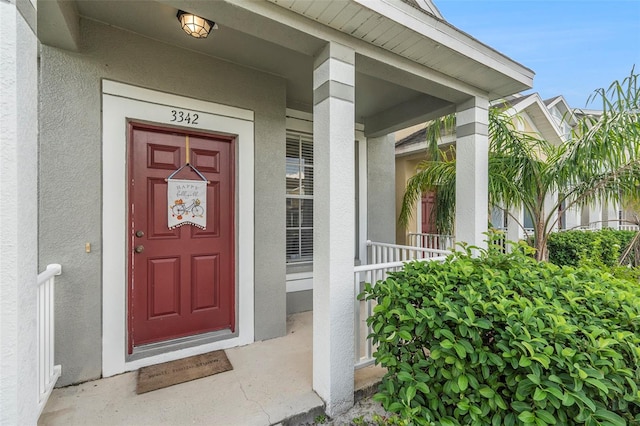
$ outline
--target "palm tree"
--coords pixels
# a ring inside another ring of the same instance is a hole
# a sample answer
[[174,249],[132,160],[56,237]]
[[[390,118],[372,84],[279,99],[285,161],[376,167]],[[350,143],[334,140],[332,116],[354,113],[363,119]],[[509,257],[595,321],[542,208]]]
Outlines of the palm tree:
[[[585,206],[595,202],[623,202],[640,198],[637,188],[640,181],[640,92],[638,86],[638,75],[632,70],[630,76],[621,81],[615,81],[606,89],[597,89],[589,99],[588,104],[597,103],[603,114],[596,118],[585,115],[572,130],[572,138],[558,147],[538,137],[518,131],[513,124],[513,118],[493,107],[489,113],[489,201],[491,205],[504,207],[507,212],[514,208],[523,208],[533,220],[533,234],[537,260],[547,259],[547,240],[549,234],[564,212],[575,206]],[[436,149],[441,133],[452,127],[453,115],[429,123],[427,132],[430,155],[418,167],[418,173],[408,181],[399,221],[405,227],[411,217],[414,206],[424,190],[436,189],[435,223],[441,233],[452,233],[455,216],[455,156]],[[545,209],[545,203],[553,195],[554,208]]]

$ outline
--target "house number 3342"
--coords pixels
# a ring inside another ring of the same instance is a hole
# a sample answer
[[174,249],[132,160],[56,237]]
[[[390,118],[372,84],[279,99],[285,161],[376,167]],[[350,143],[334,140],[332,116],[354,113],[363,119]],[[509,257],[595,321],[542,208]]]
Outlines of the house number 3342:
[[197,120],[198,120],[199,116],[197,113],[193,113],[187,112],[180,110],[171,110],[171,117],[170,121],[180,123],[185,122],[189,124],[199,124]]

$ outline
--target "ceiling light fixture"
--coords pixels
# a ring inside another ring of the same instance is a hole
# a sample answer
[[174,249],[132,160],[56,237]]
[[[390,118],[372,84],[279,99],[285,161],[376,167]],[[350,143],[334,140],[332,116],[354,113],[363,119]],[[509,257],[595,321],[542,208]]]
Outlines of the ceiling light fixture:
[[190,13],[178,10],[177,17],[181,24],[181,28],[188,34],[195,38],[206,38],[211,31],[218,28],[217,23]]

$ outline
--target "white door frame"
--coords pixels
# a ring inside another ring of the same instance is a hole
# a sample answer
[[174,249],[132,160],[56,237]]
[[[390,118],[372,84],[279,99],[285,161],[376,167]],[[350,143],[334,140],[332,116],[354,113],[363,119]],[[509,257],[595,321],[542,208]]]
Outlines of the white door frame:
[[[102,240],[102,307],[103,311],[102,342],[102,373],[104,377],[110,376],[142,367],[220,349],[248,344],[254,341],[254,115],[252,111],[155,91],[103,79],[102,89],[103,123],[102,156],[103,175]],[[151,356],[127,362],[127,222],[127,138],[129,120],[138,120],[171,127],[179,126],[188,129],[236,135],[236,235],[235,272],[237,283],[236,305],[238,310],[237,335],[228,339]],[[179,112],[190,113],[189,124],[184,119],[179,123]],[[195,113],[198,117],[196,123],[192,122]]]

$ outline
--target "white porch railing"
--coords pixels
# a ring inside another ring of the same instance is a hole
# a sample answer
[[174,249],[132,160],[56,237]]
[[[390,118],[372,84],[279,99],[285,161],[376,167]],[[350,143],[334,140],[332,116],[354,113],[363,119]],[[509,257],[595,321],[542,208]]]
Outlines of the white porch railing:
[[451,235],[420,233],[408,233],[409,242],[408,240],[409,246],[442,250],[448,250],[454,247],[455,243],[455,237]]
[[371,283],[375,285],[378,281],[386,279],[388,273],[401,270],[405,263],[415,260],[443,261],[451,251],[397,245],[367,241],[367,244],[370,248],[370,264],[354,267],[354,298],[355,304],[354,309],[355,369],[362,368],[374,363],[373,354],[375,349],[372,342],[368,337],[372,330],[365,322],[372,315],[375,304],[374,300],[364,301],[358,300],[357,296],[363,291],[365,283]]
[[50,395],[57,380],[61,374],[61,365],[54,365],[54,344],[55,340],[54,321],[54,277],[61,274],[62,269],[60,264],[49,264],[44,272],[38,274],[38,295],[37,299],[38,311],[38,322],[37,326],[38,332],[38,402],[39,414],[41,413]]
[[450,250],[425,247],[410,246],[398,245],[385,243],[373,242],[369,240],[366,245],[369,247],[369,265],[412,260],[417,259],[425,259],[440,256],[445,256],[451,254]]
[[638,231],[640,230],[638,225],[630,224],[620,224],[619,226],[619,230],[634,231]]

